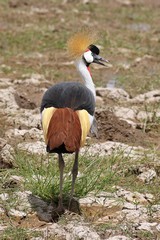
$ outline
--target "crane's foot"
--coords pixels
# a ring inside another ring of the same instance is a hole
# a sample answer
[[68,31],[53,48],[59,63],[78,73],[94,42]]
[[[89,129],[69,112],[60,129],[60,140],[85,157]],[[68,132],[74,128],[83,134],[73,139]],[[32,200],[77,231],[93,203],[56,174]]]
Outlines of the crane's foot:
[[64,208],[57,207],[55,210],[54,208],[51,214],[52,220],[53,222],[57,222],[61,216],[62,215],[64,214],[65,210]]
[[59,198],[58,207],[57,207],[53,209],[51,214],[52,218],[53,221],[56,222],[57,222],[59,218],[63,213],[64,215],[65,209],[62,202],[62,198]]

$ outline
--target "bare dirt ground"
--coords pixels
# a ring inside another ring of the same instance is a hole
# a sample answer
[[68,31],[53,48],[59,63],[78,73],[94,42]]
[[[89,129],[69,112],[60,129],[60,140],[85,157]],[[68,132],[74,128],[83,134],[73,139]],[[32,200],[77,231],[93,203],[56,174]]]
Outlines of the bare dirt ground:
[[121,120],[117,117],[110,111],[104,111],[100,113],[98,113],[96,114],[98,125],[99,139],[104,141],[108,140],[110,141],[114,141],[131,144],[132,145],[142,145],[144,144],[144,140],[143,142],[145,135],[141,130],[133,129],[133,128],[130,124],[123,120]]

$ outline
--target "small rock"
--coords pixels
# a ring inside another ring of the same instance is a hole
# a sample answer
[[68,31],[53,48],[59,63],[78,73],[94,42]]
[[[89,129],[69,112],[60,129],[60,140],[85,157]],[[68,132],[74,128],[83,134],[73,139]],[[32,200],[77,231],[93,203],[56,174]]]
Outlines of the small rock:
[[73,228],[73,237],[74,235],[76,239],[78,237],[80,239],[89,239],[87,240],[91,239],[96,240],[100,239],[99,235],[94,231],[94,232],[86,226],[77,226]]
[[146,183],[148,183],[152,180],[157,176],[156,171],[153,169],[146,169],[144,172],[137,176],[138,179]]
[[8,226],[2,225],[0,223],[0,232],[5,230],[7,227]]
[[148,202],[152,202],[156,199],[155,198],[153,194],[146,193],[145,195],[145,199],[146,198]]
[[125,190],[121,188],[119,188],[116,193],[118,197],[123,197],[126,201],[137,204],[143,204],[147,203],[147,201],[144,194],[139,193],[137,192],[133,192],[133,193],[129,191]]
[[54,223],[48,226],[43,229],[45,233],[47,230],[47,237],[49,236],[53,238],[54,240],[54,237],[58,239],[66,240],[67,239],[73,239],[69,237],[71,237],[71,235],[67,232],[66,228],[63,227],[63,225],[60,225],[56,223]]
[[12,181],[16,183],[16,184],[25,182],[25,180],[22,176],[12,175],[9,179],[9,181]]
[[22,219],[23,218],[27,216],[27,214],[25,212],[14,209],[10,209],[9,214],[10,215],[15,217],[18,218]]
[[0,198],[3,202],[4,201],[8,200],[9,197],[8,193],[4,193],[0,194]]
[[158,205],[153,205],[152,207],[152,211],[156,212],[160,212],[160,205],[156,204]]
[[113,110],[114,114],[119,118],[122,120],[126,121],[128,123],[134,128],[136,128],[137,124],[136,122],[137,118],[137,111],[138,110],[129,108],[121,107],[114,107]]
[[70,232],[73,239],[82,239],[91,240],[89,239],[96,240],[100,240],[100,236],[90,227],[86,226],[82,223],[75,222],[71,223],[73,222],[70,223],[65,226],[65,230],[66,228],[68,232]]
[[115,100],[128,100],[129,98],[129,94],[125,91],[123,89],[117,88],[96,88],[96,92],[97,96],[99,96],[105,98],[105,97]]
[[9,87],[5,89],[0,89],[0,105],[2,105],[2,106],[5,110],[6,113],[11,114],[11,113],[15,114],[15,111],[19,109],[19,107],[16,102],[15,100],[14,93],[15,95],[15,91],[13,87]]
[[[62,224],[60,225],[56,223],[54,223],[50,225],[47,226],[47,237],[50,236],[54,239],[55,236],[55,239],[60,239],[64,240],[69,239],[77,239],[96,240],[100,240],[100,237],[92,227],[86,226],[84,221],[83,223],[83,221],[79,219],[79,220],[70,221],[69,223],[65,223],[65,225]],[[44,231],[46,229],[45,227]],[[72,218],[74,218],[73,216]]]
[[104,103],[103,98],[99,96],[96,96],[96,106],[102,106]]
[[136,210],[137,208],[137,206],[136,205],[129,202],[125,202],[123,206],[123,210],[124,209]]
[[37,142],[30,142],[26,143],[28,142],[20,143],[18,144],[17,147],[22,150],[25,150],[29,152],[35,154],[33,153],[37,154],[41,154],[39,155],[43,154],[43,155],[47,154],[46,151],[46,147],[45,143],[40,141],[35,141]]
[[5,134],[6,138],[8,138],[10,141],[11,137],[12,139],[16,139],[16,141],[22,141],[20,142],[24,141],[31,140],[29,139],[42,141],[44,140],[43,135],[43,131],[36,128],[32,128],[28,130],[24,129],[19,130],[21,129],[14,128],[16,129],[12,129],[8,130]]
[[85,147],[80,150],[81,154],[86,154],[90,156],[104,156],[108,155],[109,156],[113,154],[116,154],[123,153],[123,156],[134,158],[135,160],[139,158],[144,156],[145,149],[142,147],[136,147],[130,146],[126,144],[124,144],[120,142],[106,141],[107,142],[92,144],[91,146],[87,147]]
[[122,119],[127,119],[135,121],[136,117],[137,110],[135,109],[128,108],[122,107],[114,107],[113,112],[114,110],[114,114],[118,117]]
[[160,90],[152,90],[154,91],[150,91],[146,93],[138,95],[135,97],[131,99],[129,99],[130,102],[135,103],[145,103],[143,102],[149,103],[160,102]]
[[13,166],[14,162],[13,154],[14,152],[13,148],[8,144],[6,144],[6,146],[5,144],[1,150],[0,155],[0,167],[3,168],[7,168],[5,167],[9,168]]
[[160,225],[159,223],[156,227],[156,228],[160,233]]
[[0,206],[0,215],[3,214],[5,214],[5,209],[4,211],[3,207]]
[[152,233],[153,232],[152,227],[154,227],[158,224],[155,222],[150,223],[148,222],[141,222],[143,223],[139,223],[141,224],[135,229],[148,231]]
[[[154,113],[143,111],[139,111],[136,116],[136,119],[140,121],[146,120],[151,121],[152,121],[153,115]],[[156,117],[156,112],[155,115]]]
[[7,78],[0,78],[0,88],[7,88],[12,85],[12,81],[11,83],[12,80]]
[[4,189],[9,188],[16,188],[18,186],[19,187],[23,182],[24,184],[25,180],[23,177],[14,175],[12,176],[3,183],[3,188],[6,188]]
[[95,206],[99,205],[100,207],[100,205],[105,207],[110,208],[114,206],[118,206],[122,205],[116,198],[112,198],[112,199],[105,197],[89,196],[90,197],[81,198],[79,201],[80,205]]
[[35,74],[27,75],[29,74],[25,74],[23,75],[22,76],[23,80],[17,80],[16,84],[17,83],[25,83],[29,85],[32,85],[37,86],[41,84],[41,83],[45,81],[46,84],[46,82],[48,83],[50,82],[46,80],[44,76],[44,75],[39,74]]
[[14,121],[13,125],[14,123],[15,128],[36,128],[40,129],[41,127],[41,117],[39,113],[36,113],[34,112],[40,109],[29,110],[27,109],[23,109],[23,111],[19,112],[18,116],[16,116],[13,120],[13,116],[10,120],[13,122],[14,119]]
[[15,195],[18,203],[17,206],[17,210],[27,213],[33,212],[32,211],[32,207],[29,201],[29,197],[32,193],[29,191],[23,191],[25,192],[17,191],[19,192],[15,192]]
[[107,238],[107,240],[129,240],[131,239],[127,237],[122,235],[119,235],[115,236]]
[[147,214],[142,212],[140,209],[135,210],[131,210],[123,209],[121,215],[124,217],[120,219],[124,219],[125,218],[128,222],[137,223],[137,224],[141,222],[146,221],[147,218],[148,220],[148,218]]

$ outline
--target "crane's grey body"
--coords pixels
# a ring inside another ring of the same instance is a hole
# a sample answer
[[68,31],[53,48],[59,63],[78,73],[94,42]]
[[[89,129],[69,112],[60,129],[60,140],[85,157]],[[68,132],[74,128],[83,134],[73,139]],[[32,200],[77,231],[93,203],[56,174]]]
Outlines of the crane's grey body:
[[84,85],[80,83],[74,82],[65,82],[63,83],[59,83],[49,88],[44,95],[42,101],[41,108],[41,112],[42,112],[44,108],[52,107],[59,108],[70,108],[76,111],[76,110],[80,110],[85,109],[89,114],[93,116],[94,115],[95,105],[95,99],[92,92]]

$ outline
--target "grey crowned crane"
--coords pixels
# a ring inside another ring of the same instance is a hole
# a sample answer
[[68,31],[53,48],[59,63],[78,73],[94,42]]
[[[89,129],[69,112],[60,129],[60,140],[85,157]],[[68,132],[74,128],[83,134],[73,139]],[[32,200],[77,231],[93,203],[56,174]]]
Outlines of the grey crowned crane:
[[70,53],[76,57],[75,63],[76,67],[84,82],[84,84],[76,82],[67,82],[59,83],[49,88],[44,94],[41,105],[42,123],[47,152],[52,153],[57,153],[58,157],[60,174],[60,190],[58,206],[56,210],[58,214],[64,212],[62,197],[63,173],[65,165],[62,154],[65,153],[71,153],[75,152],[75,158],[72,171],[72,184],[70,198],[71,201],[73,197],[75,181],[78,173],[78,156],[80,148],[85,145],[86,137],[93,123],[95,107],[95,99],[96,95],[95,90],[95,86],[93,82],[89,67],[91,63],[95,63],[105,65],[104,62],[108,62],[108,61],[99,56],[99,48],[92,44],[93,40],[91,34],[86,32],[82,32],[74,35],[68,42],[68,46]]

